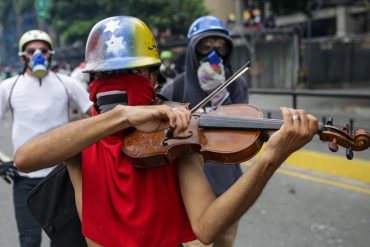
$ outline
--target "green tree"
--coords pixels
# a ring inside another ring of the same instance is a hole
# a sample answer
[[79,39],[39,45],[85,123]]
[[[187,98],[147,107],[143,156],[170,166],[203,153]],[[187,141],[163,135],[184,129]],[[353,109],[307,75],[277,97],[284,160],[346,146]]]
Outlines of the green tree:
[[49,16],[47,20],[61,37],[63,43],[69,44],[79,40],[85,41],[89,31],[96,22],[106,17],[118,15],[125,15],[134,16],[140,18],[150,26],[156,28],[162,32],[169,29],[173,35],[185,35],[188,27],[195,18],[208,13],[202,1],[194,0],[127,0],[123,1],[113,0],[54,0],[50,5],[48,10]]
[[34,13],[33,1],[25,0],[3,0],[5,1],[0,1],[0,20],[3,26],[5,27],[9,27],[13,25],[14,25],[9,17],[10,17],[10,15],[14,13],[16,18],[15,19],[15,27],[19,36],[21,35],[23,31],[22,29],[22,25],[24,21],[23,18],[23,14],[28,11],[29,12],[30,11]]
[[78,0],[54,0],[49,6],[47,11],[46,22],[49,23],[59,36],[63,43],[69,44],[74,42],[78,40],[85,40],[89,31],[96,22],[101,19],[104,12],[107,12],[104,6],[98,3],[103,1],[87,0],[82,1]]
[[204,15],[208,13],[202,1],[196,0],[173,0],[169,1],[163,0],[128,0],[125,5],[128,7],[125,10],[125,14],[135,16],[143,20],[163,32],[170,28],[172,34],[177,35],[182,35],[186,34],[188,28],[193,21],[198,17]]

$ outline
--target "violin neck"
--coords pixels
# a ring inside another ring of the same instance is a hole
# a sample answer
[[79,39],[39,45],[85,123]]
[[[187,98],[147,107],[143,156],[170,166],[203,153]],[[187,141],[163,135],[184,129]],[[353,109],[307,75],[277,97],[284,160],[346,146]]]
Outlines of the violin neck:
[[209,114],[200,116],[199,127],[207,129],[213,129],[246,130],[279,130],[283,123],[283,120],[275,119],[257,118],[253,117],[231,116],[226,116],[224,115],[220,116]]
[[[263,130],[274,131],[280,129],[283,123],[283,120],[277,119],[271,119],[251,117],[237,116],[226,116],[224,115],[220,116],[209,114],[201,115],[199,122],[199,127],[207,129],[218,129],[241,130]],[[325,125],[319,121],[318,126],[318,131],[322,131],[326,129]]]

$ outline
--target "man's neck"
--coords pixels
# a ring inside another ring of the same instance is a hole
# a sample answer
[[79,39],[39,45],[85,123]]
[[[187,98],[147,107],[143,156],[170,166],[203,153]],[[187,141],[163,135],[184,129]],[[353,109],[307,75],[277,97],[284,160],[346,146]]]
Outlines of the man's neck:
[[[28,75],[32,77],[35,77],[36,78],[32,72],[33,71],[29,68],[27,68],[26,73]],[[46,77],[48,74],[49,73],[51,72],[48,70],[44,77]]]
[[30,76],[34,76],[31,70],[32,69],[27,68],[26,73],[26,74]]

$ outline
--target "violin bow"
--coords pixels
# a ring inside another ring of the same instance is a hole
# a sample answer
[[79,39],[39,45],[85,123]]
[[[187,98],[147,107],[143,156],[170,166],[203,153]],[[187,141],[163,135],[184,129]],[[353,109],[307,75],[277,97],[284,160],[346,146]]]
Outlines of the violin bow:
[[227,80],[222,84],[215,90],[200,102],[194,107],[191,110],[192,115],[194,113],[208,103],[211,99],[228,86],[238,78],[244,73],[250,69],[250,66],[251,62],[249,61],[245,64],[235,73]]

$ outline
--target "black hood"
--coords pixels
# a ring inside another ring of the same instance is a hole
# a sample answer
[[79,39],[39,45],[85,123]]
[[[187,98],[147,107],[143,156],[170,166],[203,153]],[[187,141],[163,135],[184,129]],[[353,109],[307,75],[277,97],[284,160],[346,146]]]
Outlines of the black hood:
[[200,65],[199,58],[197,52],[195,48],[198,43],[202,39],[206,37],[221,37],[225,39],[228,44],[230,48],[230,53],[225,57],[223,57],[223,61],[225,72],[226,79],[230,77],[233,73],[230,62],[231,52],[232,54],[233,45],[232,41],[230,37],[221,32],[214,31],[207,32],[201,33],[190,39],[186,49],[185,70],[185,76],[184,95],[183,99],[187,102],[191,103],[192,106],[196,105],[199,102],[204,99],[207,95],[201,88],[198,80],[197,71]]

